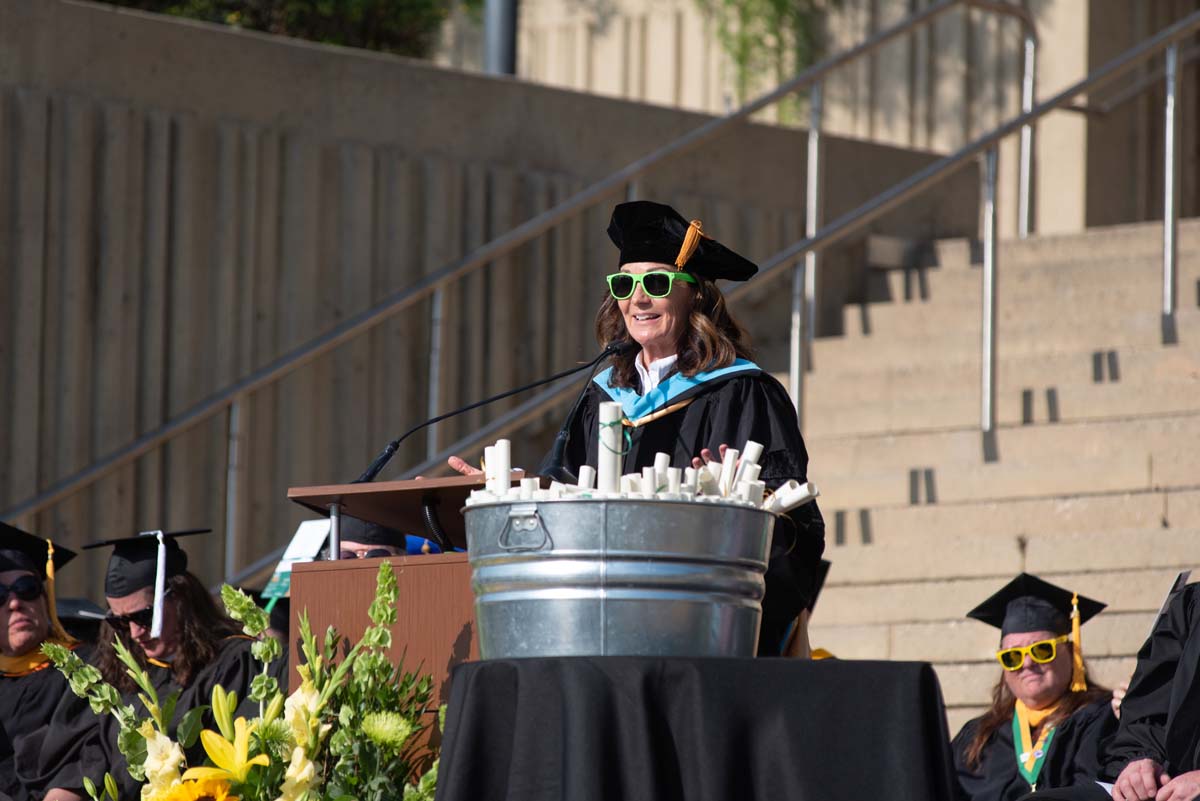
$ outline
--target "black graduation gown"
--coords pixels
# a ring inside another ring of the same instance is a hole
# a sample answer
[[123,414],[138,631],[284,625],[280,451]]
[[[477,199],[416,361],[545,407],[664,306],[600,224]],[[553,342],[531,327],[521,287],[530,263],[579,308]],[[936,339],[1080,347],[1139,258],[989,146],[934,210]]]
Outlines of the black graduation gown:
[[1120,725],[1115,735],[1105,748],[1103,775],[1106,781],[1113,781],[1129,762],[1144,758],[1154,759],[1173,776],[1200,769],[1200,620],[1200,584],[1186,587],[1173,597],[1156,623],[1154,630],[1139,651],[1135,671],[1122,704]]
[[20,801],[30,797],[22,788],[18,777],[16,752],[27,735],[38,736],[45,725],[49,723],[55,709],[63,696],[72,694],[62,673],[48,662],[44,666],[29,673],[20,675],[0,674],[0,793]]
[[[23,764],[22,779],[28,784],[35,784],[47,788],[64,788],[82,794],[82,777],[87,776],[99,785],[105,772],[111,772],[121,789],[121,797],[137,798],[139,785],[129,775],[117,744],[118,725],[110,714],[98,719],[83,700],[72,696],[73,702],[65,702],[56,710],[54,724],[48,728],[42,742],[25,742],[17,759],[31,765],[27,775]],[[181,689],[168,669],[152,666],[147,670],[161,698],[178,689],[180,693],[171,730],[172,737],[183,715],[190,709],[211,703],[212,688],[219,683],[225,690],[236,692],[240,701],[235,715],[250,717],[258,715],[258,704],[248,700],[251,681],[261,670],[261,665],[251,655],[251,639],[237,636],[224,639],[215,658],[198,673],[188,687]],[[200,765],[203,753],[198,743],[188,755],[190,764]],[[271,673],[283,684],[285,677],[279,660],[271,665]],[[144,718],[145,712],[134,695],[126,699]],[[216,729],[210,712],[205,712],[203,728]]]
[[[1058,724],[1037,782],[1039,788],[1054,788],[1082,784],[1092,784],[1099,770],[1101,741],[1115,731],[1116,721],[1107,700],[1099,700],[1083,707]],[[1019,772],[1016,759],[1011,721],[996,730],[985,747],[979,765],[973,769],[966,767],[966,752],[981,719],[977,718],[966,723],[954,739],[952,744],[958,781],[964,797],[973,801],[1014,801],[1030,793],[1030,785]]]
[[[748,439],[764,444],[760,477],[771,489],[791,479],[804,483],[807,479],[808,456],[791,400],[782,385],[769,374],[755,369],[709,380],[690,391],[672,397],[668,406],[692,398],[687,406],[629,431],[632,439],[624,460],[623,473],[640,472],[643,467],[652,466],[657,452],[670,453],[672,467],[688,467],[704,447],[716,454],[721,444],[740,449]],[[760,655],[778,655],[789,626],[802,609],[811,605],[818,564],[824,549],[824,523],[815,501],[797,509],[777,523],[767,575],[759,649]],[[576,474],[580,465],[598,465],[598,405],[612,399],[594,380],[588,386],[579,410],[569,428],[570,434],[564,466]]]

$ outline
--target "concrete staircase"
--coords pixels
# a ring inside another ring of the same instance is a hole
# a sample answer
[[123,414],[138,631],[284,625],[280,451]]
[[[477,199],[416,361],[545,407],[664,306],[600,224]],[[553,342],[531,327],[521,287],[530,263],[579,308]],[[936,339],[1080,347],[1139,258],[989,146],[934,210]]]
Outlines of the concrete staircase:
[[[846,308],[843,337],[817,340],[809,379],[805,433],[810,453],[810,475],[822,488],[832,572],[815,613],[812,641],[844,658],[920,659],[934,662],[941,678],[952,729],[981,711],[1000,672],[992,656],[998,632],[962,615],[1022,569],[1109,603],[1108,610],[1084,628],[1084,651],[1097,679],[1110,685],[1124,679],[1176,572],[1200,562],[1200,219],[1181,225],[1178,345],[1162,346],[1159,314],[1161,226],[1153,223],[1002,243],[998,263],[997,461],[986,461],[979,426],[980,272],[967,242],[938,242],[916,268],[886,257],[870,271],[868,303]],[[867,247],[867,253],[900,253],[895,242]]]

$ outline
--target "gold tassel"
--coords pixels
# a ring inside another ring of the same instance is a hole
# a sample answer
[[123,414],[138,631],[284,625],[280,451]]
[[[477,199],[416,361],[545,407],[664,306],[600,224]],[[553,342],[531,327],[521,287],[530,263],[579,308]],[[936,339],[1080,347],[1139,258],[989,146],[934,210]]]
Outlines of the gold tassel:
[[1078,596],[1076,592],[1072,598],[1071,633],[1073,656],[1073,669],[1070,690],[1074,692],[1080,692],[1087,690],[1086,674],[1083,659],[1081,640],[1081,623],[1078,605]]
[[54,547],[52,541],[47,538],[47,559],[45,571],[46,575],[45,584],[51,639],[68,644],[73,644],[77,641],[66,632],[57,615],[56,606],[55,588]]
[[703,234],[702,229],[702,222],[698,220],[692,220],[685,235],[684,241],[676,258],[675,265],[678,269],[682,270],[695,251]]

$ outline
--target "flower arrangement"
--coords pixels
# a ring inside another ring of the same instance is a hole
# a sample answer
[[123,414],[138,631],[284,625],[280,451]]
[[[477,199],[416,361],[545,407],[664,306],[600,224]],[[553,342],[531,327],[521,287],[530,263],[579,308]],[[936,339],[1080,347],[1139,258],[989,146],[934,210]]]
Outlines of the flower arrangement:
[[[172,729],[178,693],[160,701],[149,677],[118,637],[113,646],[139,691],[138,698],[148,716],[143,719],[93,667],[65,648],[47,645],[46,652],[68,679],[72,691],[88,701],[95,714],[113,714],[119,725],[118,746],[127,761],[130,775],[141,784],[141,801],[331,801],[349,798],[370,801],[396,798],[401,787],[403,801],[432,801],[436,787],[437,759],[420,773],[418,735],[427,727],[421,719],[432,697],[432,680],[391,665],[385,652],[391,645],[390,626],[396,622],[397,584],[389,562],[380,563],[375,596],[368,613],[372,624],[351,648],[331,626],[319,643],[304,612],[299,620],[304,664],[297,667],[303,683],[287,697],[267,668],[283,652],[279,641],[262,637],[269,618],[245,593],[225,585],[220,592],[227,611],[255,641],[251,651],[263,669],[251,682],[249,699],[258,702],[259,714],[251,720],[234,716],[238,696],[218,685],[212,689],[211,705],[187,710]],[[119,801],[117,783],[106,773],[100,786],[85,777],[84,788],[94,801]],[[189,752],[202,757],[205,764],[189,765]],[[217,729],[202,728],[206,711]]]

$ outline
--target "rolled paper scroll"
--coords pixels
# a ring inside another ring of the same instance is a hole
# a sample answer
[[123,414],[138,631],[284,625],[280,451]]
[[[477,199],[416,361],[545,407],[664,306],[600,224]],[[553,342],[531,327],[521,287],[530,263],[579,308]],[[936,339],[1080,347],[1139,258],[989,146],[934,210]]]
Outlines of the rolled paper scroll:
[[577,486],[582,489],[591,489],[595,488],[596,474],[596,469],[589,465],[582,465],[579,469]]
[[614,402],[604,402],[599,405],[599,439],[597,477],[597,489],[602,493],[618,493],[621,489],[620,480],[623,457],[623,429],[621,422],[623,415],[621,404]]

